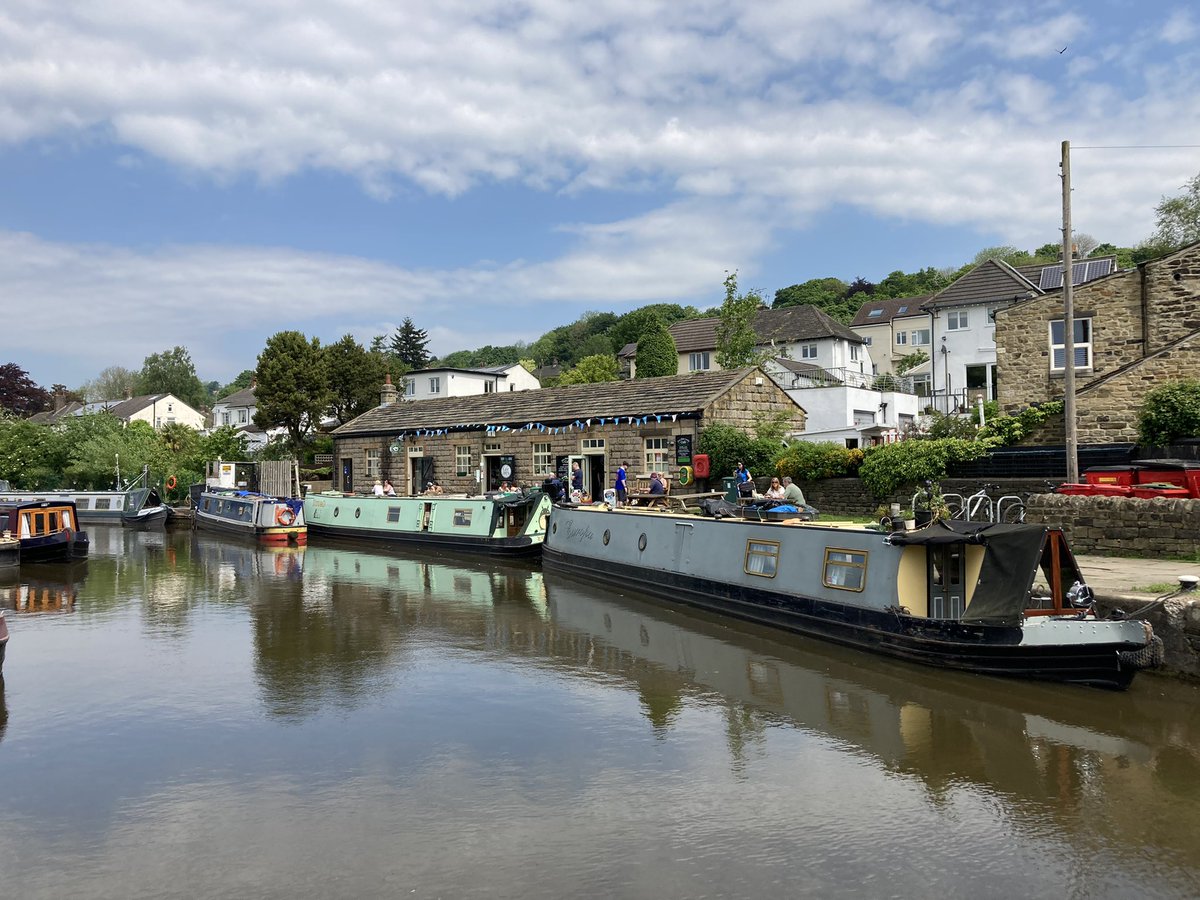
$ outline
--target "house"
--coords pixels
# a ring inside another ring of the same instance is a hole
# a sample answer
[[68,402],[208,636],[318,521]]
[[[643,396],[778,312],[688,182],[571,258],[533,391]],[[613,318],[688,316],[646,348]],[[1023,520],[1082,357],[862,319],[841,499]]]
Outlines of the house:
[[[782,357],[807,363],[829,370],[846,370],[866,374],[871,372],[871,361],[864,349],[864,339],[847,327],[811,304],[775,309],[758,309],[753,324],[759,350],[769,352],[772,357]],[[717,331],[721,320],[718,316],[678,321],[668,327],[678,352],[678,375],[721,369],[717,359]],[[625,346],[618,355],[623,365],[628,364],[631,378],[636,375],[637,342]]]
[[[1112,443],[1137,441],[1136,413],[1148,391],[1173,379],[1196,378],[1200,370],[1200,242],[1139,265],[1134,269],[1114,272],[1079,284],[1073,292],[1077,436],[1080,443]],[[1059,289],[1010,306],[996,313],[995,330],[997,360],[1001,375],[998,400],[1005,413],[1015,413],[1035,403],[1062,398],[1065,368],[1064,311],[1060,280]]]
[[103,412],[112,414],[126,424],[136,420],[150,424],[156,431],[166,425],[179,423],[197,430],[204,429],[206,416],[169,393],[138,396],[118,401],[105,401],[94,403],[70,403],[55,411],[41,413],[31,417],[31,421],[50,424],[60,421],[67,416],[80,416]]
[[[916,346],[930,351],[931,397],[934,407],[943,412],[963,411],[981,400],[995,400],[998,396],[997,362],[994,318],[998,310],[1056,289],[1062,289],[1063,264],[1036,264],[1018,267],[997,259],[988,259],[924,302],[921,308],[931,315],[927,348],[923,329],[913,329],[908,336],[922,342]],[[1107,256],[1073,262],[1073,284],[1080,285],[1108,275],[1116,269],[1115,256]],[[897,349],[904,332],[896,331]],[[909,353],[915,348],[910,341]]]
[[220,399],[214,403],[211,418],[212,427],[234,427],[245,439],[245,446],[248,451],[258,450],[266,446],[273,437],[286,434],[286,429],[276,428],[264,430],[255,424],[254,418],[257,411],[256,392],[256,381],[253,380],[250,386]]
[[763,415],[784,414],[796,431],[804,428],[805,412],[775,382],[756,367],[658,378],[405,402],[394,402],[386,384],[381,405],[334,430],[334,483],[344,492],[370,486],[376,478],[389,478],[399,492],[418,493],[429,481],[437,481],[448,492],[478,492],[508,480],[527,485],[541,483],[550,473],[567,471],[572,460],[580,461],[589,493],[598,497],[613,482],[618,464],[630,464],[630,478],[653,471],[677,472],[679,466],[690,463],[702,429],[710,423],[730,424],[750,433]]
[[423,400],[442,397],[459,397],[502,392],[513,392],[539,389],[541,385],[537,378],[518,363],[482,368],[466,368],[446,367],[422,369],[407,373],[404,378],[404,397],[408,400]]

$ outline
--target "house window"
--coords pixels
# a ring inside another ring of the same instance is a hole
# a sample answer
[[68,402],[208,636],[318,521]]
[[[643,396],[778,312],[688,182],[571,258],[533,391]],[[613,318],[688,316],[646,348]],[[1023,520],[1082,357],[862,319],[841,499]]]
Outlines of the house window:
[[456,475],[460,477],[469,476],[471,469],[471,447],[468,445],[455,445],[455,457]]
[[247,409],[239,409],[238,416],[239,424],[246,424],[248,420]]
[[710,369],[710,356],[709,352],[694,352],[689,355],[689,371],[704,371]]
[[496,387],[495,382],[490,380],[484,382],[484,394],[495,392]]
[[168,404],[167,409],[168,413],[174,412],[173,411],[173,404],[169,403]]
[[431,394],[435,394],[440,393],[440,377],[429,377],[429,389]]
[[907,345],[907,332],[901,331],[896,333],[896,345]]
[[867,552],[826,548],[825,553],[823,583],[826,587],[859,592],[864,588],[867,563]]
[[876,318],[882,316],[884,310],[881,308],[876,308],[869,311],[868,318]]
[[987,320],[988,324],[993,325],[995,324],[996,310],[995,308],[987,308]]
[[[1073,319],[1074,353],[1074,368],[1092,368],[1092,358],[1091,319]],[[1052,356],[1051,371],[1063,371],[1065,367],[1065,343],[1064,320],[1057,320],[1049,323],[1050,329],[1050,345]]]
[[865,346],[872,346],[873,342],[873,337],[869,336],[863,338],[863,342]]
[[744,571],[748,574],[772,578],[777,574],[780,549],[780,542],[748,540],[746,547],[744,566]]
[[929,345],[931,341],[931,333],[929,329],[919,329],[911,332],[911,345],[916,346]]
[[406,397],[411,397],[415,396],[415,379],[405,379],[404,392]]
[[818,346],[815,344],[805,344],[800,346],[800,359],[816,359],[818,355]]
[[224,410],[221,415],[221,425],[226,426],[230,425],[230,413]]
[[929,373],[912,375],[913,392],[916,396],[930,397],[932,388],[931,381],[931,376]]
[[381,475],[381,451],[378,449],[366,449],[365,477],[371,479],[378,479]]
[[671,444],[671,437],[650,437],[645,439],[645,459],[647,472],[661,472],[667,467],[669,456],[669,448]]
[[850,344],[850,357],[851,361],[858,361],[860,357],[860,351],[859,345],[855,344]]
[[898,310],[898,315],[906,313],[908,310],[908,305],[901,305]]
[[552,462],[551,443],[546,442],[544,443],[534,443],[532,449],[532,471],[538,475],[548,474],[554,472]]
[[952,331],[955,330],[963,330],[969,328],[969,316],[967,311],[949,311],[947,314],[947,329]]

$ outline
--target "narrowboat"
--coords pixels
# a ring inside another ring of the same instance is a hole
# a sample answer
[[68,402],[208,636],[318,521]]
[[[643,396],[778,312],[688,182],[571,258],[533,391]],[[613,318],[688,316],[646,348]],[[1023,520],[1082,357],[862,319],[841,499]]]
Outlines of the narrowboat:
[[[79,490],[71,489],[18,491],[6,486],[0,493],[0,503],[10,503],[40,501],[58,502],[67,501],[75,504],[79,522],[83,524],[137,524],[137,514],[146,506],[156,505],[158,494],[147,483],[149,475],[148,467],[144,467],[142,472],[128,485],[108,490]],[[119,470],[116,477],[120,484]]]
[[20,558],[20,541],[8,532],[3,530],[0,534],[0,571],[14,569],[19,566]]
[[544,541],[551,508],[550,498],[545,493],[490,493],[481,495],[429,494],[414,496],[367,496],[330,491],[306,496],[304,503],[305,520],[315,535],[358,539],[396,545],[426,545],[452,551],[516,557],[538,555]]
[[766,522],[592,507],[554,507],[543,560],[558,571],[647,591],[671,603],[686,604],[919,663],[974,672],[1125,689],[1138,670],[1161,663],[1162,644],[1145,621],[1100,618],[1061,530],[1042,526],[938,521],[923,528],[887,534],[863,526],[793,520]]
[[306,544],[307,532],[301,500],[280,498],[249,491],[210,489],[200,492],[195,506],[195,527],[251,537],[262,542],[295,544]]
[[85,531],[80,530],[75,504],[67,499],[19,502],[0,502],[0,533],[8,531],[19,540],[21,561],[26,563],[51,562],[87,557],[90,539]]

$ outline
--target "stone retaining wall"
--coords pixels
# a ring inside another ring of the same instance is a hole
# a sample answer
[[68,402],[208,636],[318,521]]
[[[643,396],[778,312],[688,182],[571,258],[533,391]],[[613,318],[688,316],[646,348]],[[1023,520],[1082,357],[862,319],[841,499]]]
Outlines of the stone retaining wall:
[[1200,553],[1200,500],[1146,499],[1115,497],[1094,497],[1041,494],[1031,498],[1027,506],[1027,521],[1062,526],[1074,553],[1162,558],[1193,557]]
[[1162,676],[1200,679],[1200,602],[1191,598],[1167,600],[1146,610],[1147,600],[1110,599],[1099,598],[1097,606],[1100,616],[1106,616],[1115,609],[1120,609],[1128,614],[1137,614],[1151,624],[1155,634],[1164,641],[1164,662],[1160,668],[1146,671],[1141,677],[1152,674]]

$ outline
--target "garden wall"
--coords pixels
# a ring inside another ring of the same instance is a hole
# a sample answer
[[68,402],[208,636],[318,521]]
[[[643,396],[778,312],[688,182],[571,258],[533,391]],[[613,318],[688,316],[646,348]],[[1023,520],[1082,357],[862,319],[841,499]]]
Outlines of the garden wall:
[[1153,499],[1071,496],[1048,494],[1035,496],[1027,506],[1027,521],[1062,525],[1074,553],[1165,558],[1193,557],[1200,553],[1200,500]]

